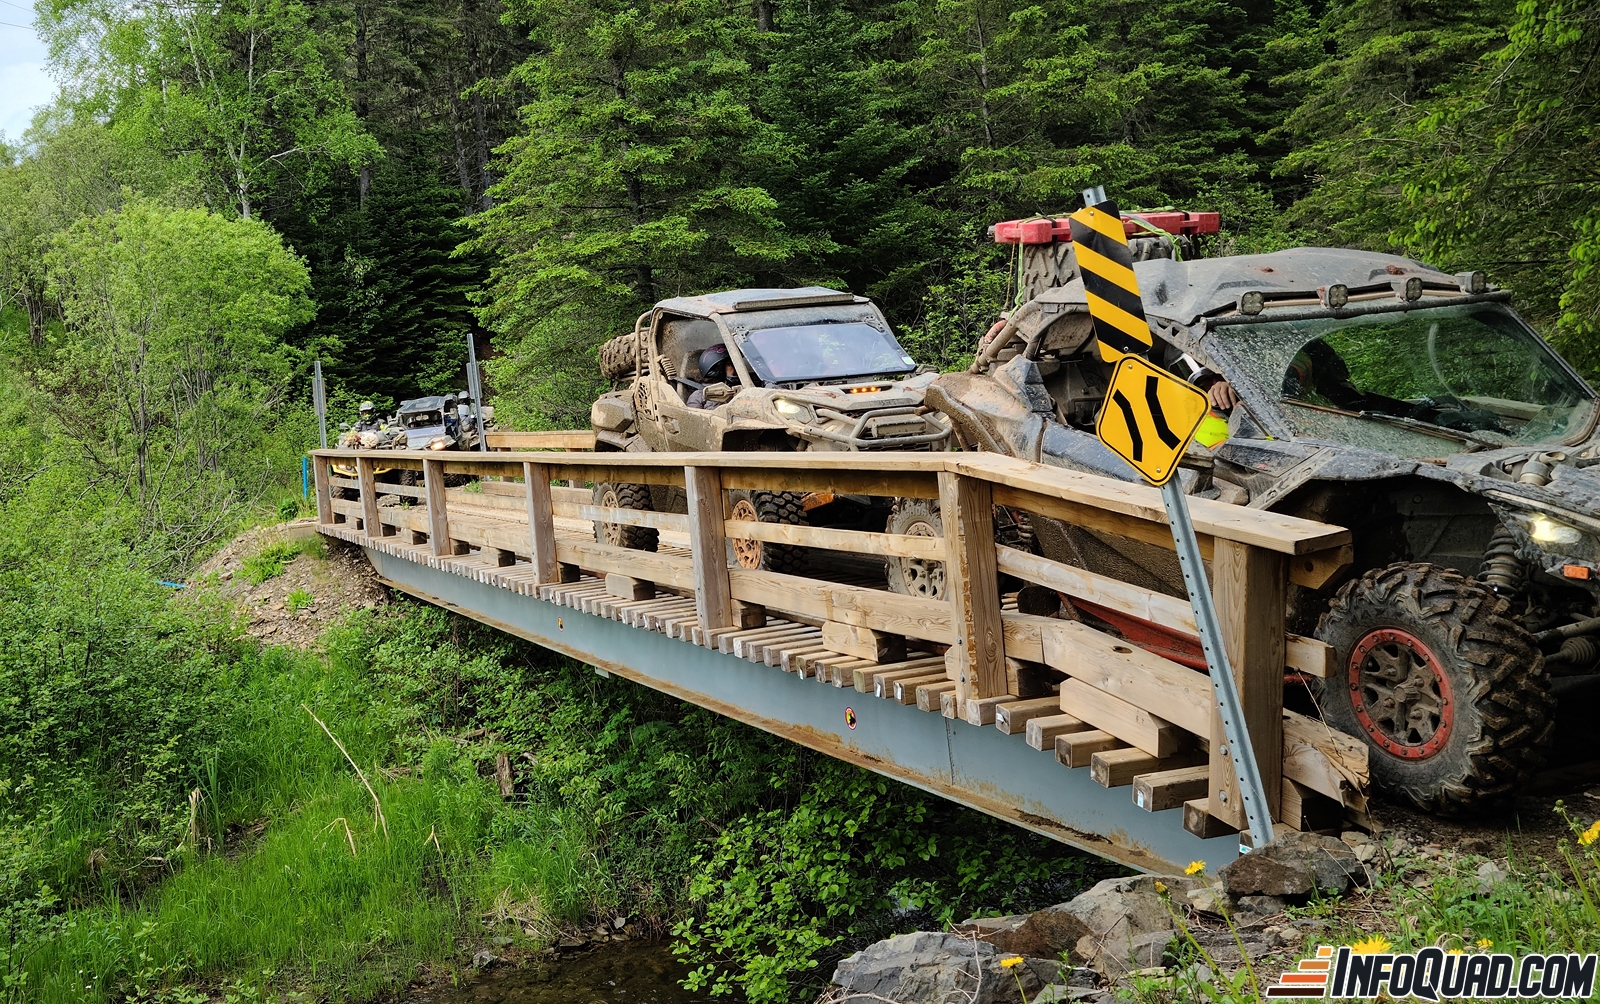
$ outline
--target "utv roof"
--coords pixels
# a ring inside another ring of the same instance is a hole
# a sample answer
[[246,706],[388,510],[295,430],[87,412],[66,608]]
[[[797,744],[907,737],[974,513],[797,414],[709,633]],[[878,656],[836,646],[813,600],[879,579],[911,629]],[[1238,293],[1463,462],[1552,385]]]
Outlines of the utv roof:
[[397,414],[408,414],[431,411],[443,411],[447,406],[445,396],[431,396],[401,402]]
[[[1343,283],[1353,297],[1363,292],[1388,291],[1392,284],[1414,276],[1421,279],[1424,290],[1463,295],[1456,277],[1420,262],[1399,256],[1357,250],[1301,247],[1272,253],[1182,261],[1156,259],[1133,263],[1145,310],[1149,316],[1189,326],[1207,315],[1231,311],[1246,292],[1260,292],[1268,302],[1284,300],[1315,303],[1319,288]],[[1050,304],[1075,305],[1087,309],[1081,277],[1037,297],[1044,314],[1032,323],[1053,321]],[[1030,327],[1019,318],[1019,327]]]
[[659,302],[656,308],[673,313],[697,317],[707,317],[716,314],[811,306],[845,305],[868,302],[866,298],[849,293],[816,286],[796,288],[763,288],[726,291],[702,295],[670,298]]

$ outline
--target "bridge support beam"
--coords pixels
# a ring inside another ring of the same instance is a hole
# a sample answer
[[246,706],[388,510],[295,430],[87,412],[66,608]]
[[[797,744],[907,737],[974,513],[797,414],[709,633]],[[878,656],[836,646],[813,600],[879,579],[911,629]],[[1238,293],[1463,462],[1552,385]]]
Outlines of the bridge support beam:
[[1183,830],[1175,819],[1181,808],[1153,814],[1136,807],[1127,788],[1103,788],[1087,772],[1064,769],[1050,752],[1034,749],[991,726],[974,726],[844,688],[819,686],[796,675],[524,595],[453,572],[369,548],[365,552],[388,585],[609,672],[1040,833],[1141,870],[1172,873],[1198,858],[1214,871],[1237,856],[1237,839],[1232,833],[1205,840]]

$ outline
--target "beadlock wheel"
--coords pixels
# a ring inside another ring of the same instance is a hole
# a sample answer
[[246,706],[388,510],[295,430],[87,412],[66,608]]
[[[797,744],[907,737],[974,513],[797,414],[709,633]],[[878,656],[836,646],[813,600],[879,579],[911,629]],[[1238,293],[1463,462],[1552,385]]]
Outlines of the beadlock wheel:
[[1348,680],[1354,713],[1373,743],[1392,755],[1414,760],[1429,759],[1447,744],[1455,717],[1449,678],[1432,650],[1412,633],[1394,628],[1383,628],[1370,632],[1353,647],[1348,666]]
[[[760,569],[762,553],[762,542],[750,539],[734,538],[731,542],[737,563],[741,568]],[[739,498],[731,509],[730,518],[737,521],[758,522],[759,518],[754,503],[748,498]]]
[[1554,728],[1553,703],[1539,650],[1529,633],[1512,617],[1509,604],[1484,584],[1445,567],[1422,563],[1401,563],[1368,572],[1339,589],[1315,634],[1334,649],[1338,674],[1318,683],[1319,703],[1327,724],[1367,743],[1369,772],[1375,791],[1437,815],[1466,814],[1509,802],[1542,761]]

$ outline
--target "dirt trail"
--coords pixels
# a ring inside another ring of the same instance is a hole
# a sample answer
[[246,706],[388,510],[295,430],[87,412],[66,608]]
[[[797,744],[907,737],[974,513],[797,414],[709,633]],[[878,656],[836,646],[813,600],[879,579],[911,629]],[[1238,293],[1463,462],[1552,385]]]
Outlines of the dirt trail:
[[[360,548],[323,537],[323,554],[297,553],[284,561],[282,573],[252,584],[246,563],[271,545],[316,540],[314,521],[310,518],[248,530],[199,567],[189,579],[190,589],[217,590],[249,618],[247,632],[264,643],[304,648],[314,647],[321,632],[342,615],[353,610],[377,608],[387,602],[388,590],[380,583]],[[295,610],[290,596],[306,603]]]

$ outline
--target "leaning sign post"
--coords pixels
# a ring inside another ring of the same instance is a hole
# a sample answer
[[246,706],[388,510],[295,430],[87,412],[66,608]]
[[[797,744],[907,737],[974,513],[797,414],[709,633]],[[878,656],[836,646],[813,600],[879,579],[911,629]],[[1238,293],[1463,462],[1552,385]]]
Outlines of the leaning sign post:
[[1100,187],[1084,191],[1085,208],[1071,216],[1072,238],[1102,359],[1116,364],[1096,425],[1098,439],[1161,491],[1185,584],[1198,627],[1226,742],[1225,753],[1233,767],[1254,847],[1269,843],[1274,833],[1269,805],[1226,649],[1186,499],[1177,475],[1179,462],[1210,406],[1205,393],[1146,360],[1153,344],[1119,211]]

